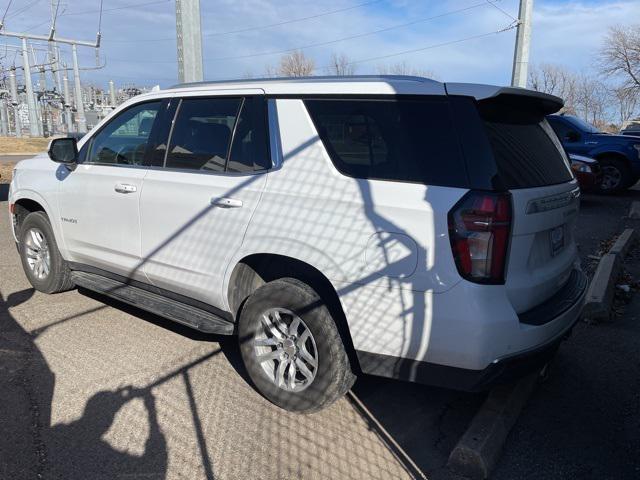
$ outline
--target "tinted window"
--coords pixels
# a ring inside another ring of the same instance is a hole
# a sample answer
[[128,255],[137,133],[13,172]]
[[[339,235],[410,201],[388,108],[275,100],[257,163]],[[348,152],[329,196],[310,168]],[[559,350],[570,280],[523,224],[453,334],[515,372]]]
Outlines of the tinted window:
[[220,172],[224,171],[230,144],[241,100],[232,98],[219,98],[217,99],[184,99],[179,107],[170,142],[169,150],[166,161],[166,168],[172,168]]
[[265,100],[259,97],[252,97],[244,100],[234,135],[230,156],[227,166],[227,172],[251,172],[270,169],[271,163],[269,152],[266,122],[267,118]]
[[368,100],[364,99],[334,100],[317,99],[305,102],[319,134],[337,169],[346,175],[361,178],[404,181],[428,184],[466,187],[468,183],[464,166],[452,123],[450,108],[446,99],[402,100]]
[[90,154],[86,160],[89,163],[135,165],[142,165],[150,133],[155,121],[161,102],[150,102],[136,105],[119,114],[112,120],[99,132],[92,138]]
[[493,152],[499,175],[506,188],[528,188],[561,183],[569,181],[573,178],[566,155],[558,139],[544,117],[515,106],[489,104],[479,107]]
[[548,117],[548,121],[558,138],[562,141],[567,139],[568,134],[571,132],[575,132],[575,129],[571,127],[567,124],[562,121],[563,120],[558,120],[552,117]]

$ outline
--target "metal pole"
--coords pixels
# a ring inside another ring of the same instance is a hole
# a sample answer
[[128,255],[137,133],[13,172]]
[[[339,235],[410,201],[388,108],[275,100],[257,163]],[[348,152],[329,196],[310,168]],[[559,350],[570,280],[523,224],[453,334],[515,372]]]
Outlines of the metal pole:
[[0,134],[3,136],[7,136],[9,132],[8,127],[8,119],[7,102],[5,98],[1,98],[0,101]]
[[527,82],[528,67],[531,36],[531,22],[533,7],[533,0],[520,0],[519,13],[519,20],[517,30],[515,49],[513,62],[512,81],[512,86],[526,88]]
[[9,77],[10,92],[11,98],[11,102],[15,107],[19,104],[17,88],[16,73],[16,68],[12,67],[10,70]]
[[63,75],[64,106],[63,104],[66,124],[67,129],[67,133],[72,132],[73,130],[72,116],[71,107],[71,98],[69,90],[69,83],[67,71],[65,68]]
[[24,71],[25,83],[27,99],[29,122],[30,135],[33,137],[37,137],[39,132],[37,111],[32,82],[29,60],[29,54],[27,46],[27,42],[25,38],[22,38],[23,69]]
[[111,107],[114,108],[116,107],[116,97],[115,86],[113,80],[109,80],[109,96]]
[[39,68],[39,74],[38,89],[40,93],[40,97],[37,103],[38,109],[38,115],[40,120],[39,125],[39,135],[44,136],[45,129],[45,125],[47,113],[47,107],[45,99],[46,85],[46,71],[44,65]]
[[62,90],[61,77],[60,73],[59,60],[57,48],[54,42],[49,42],[49,60],[52,64],[51,69],[55,87],[57,92],[60,93]]
[[22,136],[22,128],[21,119],[17,108],[19,104],[17,89],[16,68],[12,67],[9,74],[9,80],[11,100],[12,107],[14,119],[16,137],[19,138]]
[[180,82],[195,82],[203,80],[202,43],[201,31],[200,0],[176,0],[176,24],[177,46],[178,68],[178,77]]
[[72,53],[74,77],[74,84],[76,100],[77,128],[79,133],[86,133],[87,129],[86,120],[82,95],[82,86],[81,88],[79,69],[77,55],[77,48],[74,43],[72,46]]

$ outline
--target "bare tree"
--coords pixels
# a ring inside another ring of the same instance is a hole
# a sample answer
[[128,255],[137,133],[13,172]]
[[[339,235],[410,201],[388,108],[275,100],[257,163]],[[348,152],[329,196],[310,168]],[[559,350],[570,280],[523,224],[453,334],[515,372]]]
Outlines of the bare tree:
[[611,98],[615,103],[617,111],[620,128],[624,128],[634,116],[637,111],[639,96],[639,92],[635,89],[630,88],[623,86],[618,87],[610,90],[610,94]]
[[315,64],[314,60],[306,56],[303,52],[298,50],[282,57],[279,64],[277,72],[280,75],[288,77],[300,77],[312,75],[315,69]]
[[331,57],[330,63],[326,70],[329,75],[345,76],[354,75],[355,73],[355,65],[348,56],[343,53],[339,54],[333,53]]
[[609,97],[607,88],[603,82],[583,73],[576,78],[576,112],[580,117],[601,129],[605,127],[607,123],[607,109]]
[[438,76],[432,71],[424,69],[418,69],[412,66],[405,61],[401,61],[391,65],[383,64],[377,66],[377,72],[382,75],[403,75],[416,76],[434,79]]
[[622,26],[611,27],[606,37],[600,53],[600,61],[602,73],[608,75],[618,75],[624,78],[624,86],[632,90],[640,91],[640,25],[624,27]]
[[530,69],[529,74],[529,87],[535,90],[557,96],[564,100],[564,106],[561,113],[576,114],[577,77],[574,73],[561,66],[552,64],[541,64]]

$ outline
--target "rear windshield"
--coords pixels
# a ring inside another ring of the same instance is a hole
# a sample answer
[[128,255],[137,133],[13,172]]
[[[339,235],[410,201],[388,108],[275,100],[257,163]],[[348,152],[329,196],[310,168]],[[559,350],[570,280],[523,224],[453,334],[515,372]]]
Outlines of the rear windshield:
[[530,113],[515,106],[488,104],[483,105],[480,101],[479,108],[493,153],[499,177],[506,188],[529,188],[568,182],[573,178],[565,152],[557,137],[544,117],[536,113]]
[[445,186],[468,187],[468,181],[463,160],[453,125],[452,113],[447,98],[427,98],[420,99],[307,99],[305,103],[320,136],[336,168],[342,173],[351,177],[409,182]]

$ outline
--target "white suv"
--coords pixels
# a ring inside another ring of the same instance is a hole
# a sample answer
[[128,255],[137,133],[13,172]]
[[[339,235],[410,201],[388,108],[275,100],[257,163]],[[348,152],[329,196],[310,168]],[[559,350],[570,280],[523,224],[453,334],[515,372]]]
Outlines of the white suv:
[[251,378],[263,396],[287,410],[312,411],[325,407],[348,390],[360,372],[467,390],[478,390],[546,363],[579,317],[587,282],[579,267],[573,235],[579,204],[579,189],[561,145],[543,117],[561,108],[561,99],[528,90],[481,85],[441,83],[417,77],[318,78],[257,80],[183,85],[133,98],[118,108],[76,144],[75,139],[55,139],[48,153],[18,164],[9,194],[15,236],[27,276],[36,289],[50,294],[78,286],[97,291],[205,332],[239,335],[241,353]]

